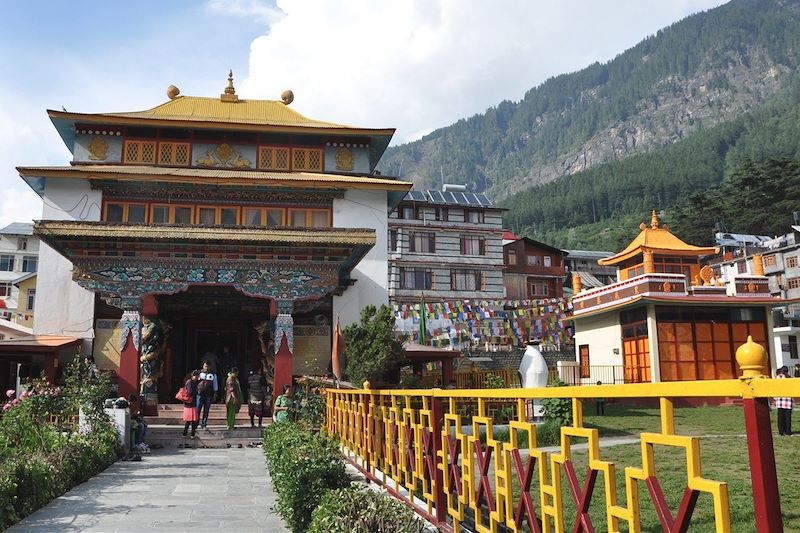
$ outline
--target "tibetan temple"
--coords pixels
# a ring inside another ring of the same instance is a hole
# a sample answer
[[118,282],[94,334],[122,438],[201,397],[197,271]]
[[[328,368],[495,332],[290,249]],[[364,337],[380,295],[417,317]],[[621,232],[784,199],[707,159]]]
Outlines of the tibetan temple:
[[[651,225],[640,224],[641,233],[620,253],[597,262],[617,267],[618,282],[588,290],[581,290],[580,278],[572,277],[576,293],[573,298],[576,354],[582,381],[595,384],[603,367],[622,366],[625,383],[734,378],[739,373],[734,356],[736,348],[747,340],[748,335],[768,349],[773,346],[771,307],[785,303],[771,296],[760,257],[756,255],[754,273],[740,273],[727,282],[717,277],[711,266],[701,266],[700,257],[717,254],[717,249],[689,245],[672,234],[653,211]],[[774,366],[774,354],[770,354],[771,366]]]
[[[286,90],[278,101],[239,99],[231,75],[219,98],[182,96],[175,86],[168,87],[168,101],[148,111],[90,114],[48,110],[52,122],[74,157],[69,166],[17,168],[21,176],[44,200],[43,217],[34,226],[42,241],[38,284],[43,300],[37,310],[35,336],[69,336],[83,340],[83,353],[93,353],[99,367],[118,371],[120,394],[140,393],[151,413],[158,402],[174,402],[174,392],[210,352],[218,355],[222,372],[236,365],[244,371],[263,365],[277,392],[297,374],[325,374],[330,364],[332,325],[338,317],[342,326],[357,320],[362,306],[387,303],[387,212],[403,198],[412,185],[373,172],[395,130],[360,128],[309,119],[290,108],[294,95]],[[48,377],[66,362],[56,357],[45,364]]]

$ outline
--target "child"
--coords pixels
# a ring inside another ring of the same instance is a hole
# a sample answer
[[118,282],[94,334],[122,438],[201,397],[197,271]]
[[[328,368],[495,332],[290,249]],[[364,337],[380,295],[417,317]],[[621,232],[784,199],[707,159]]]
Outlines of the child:
[[[597,398],[596,401],[596,414],[599,415],[604,415],[604,405],[605,401],[604,398]],[[602,381],[597,381],[597,385],[603,385]]]

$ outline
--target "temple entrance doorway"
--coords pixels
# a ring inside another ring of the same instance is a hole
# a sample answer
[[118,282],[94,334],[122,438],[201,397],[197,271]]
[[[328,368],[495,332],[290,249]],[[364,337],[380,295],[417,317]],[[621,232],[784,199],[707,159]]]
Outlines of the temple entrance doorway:
[[219,360],[218,376],[221,389],[228,372],[235,366],[239,369],[240,381],[246,382],[249,371],[260,365],[263,357],[262,348],[257,327],[274,318],[270,314],[270,300],[250,297],[243,294],[228,286],[192,286],[186,291],[178,294],[157,296],[158,308],[158,318],[168,325],[169,331],[158,403],[176,403],[174,393],[185,381],[192,370],[199,369],[205,359]]

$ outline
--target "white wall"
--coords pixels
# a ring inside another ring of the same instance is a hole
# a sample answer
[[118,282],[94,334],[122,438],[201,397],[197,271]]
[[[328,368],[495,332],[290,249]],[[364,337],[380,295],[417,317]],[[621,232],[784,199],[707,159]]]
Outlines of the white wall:
[[[602,313],[596,316],[575,319],[575,336],[576,358],[579,353],[579,346],[589,344],[589,352],[590,366],[601,365],[623,365],[621,330],[617,311],[610,313]],[[613,353],[616,348],[617,354]]]
[[[72,263],[42,241],[39,252],[39,267],[37,279],[37,296],[34,313],[36,317],[33,334],[65,335],[93,339],[94,293],[82,288],[72,280]],[[46,179],[42,220],[59,220],[100,221],[102,192],[90,189],[88,179],[59,179]]]
[[386,191],[372,191],[348,190],[343,199],[335,199],[333,203],[333,226],[337,228],[373,228],[376,232],[376,244],[352,271],[351,276],[357,282],[346,289],[342,296],[333,296],[333,321],[338,316],[342,327],[359,320],[360,309],[369,304],[378,306],[388,303],[388,288],[387,195]]

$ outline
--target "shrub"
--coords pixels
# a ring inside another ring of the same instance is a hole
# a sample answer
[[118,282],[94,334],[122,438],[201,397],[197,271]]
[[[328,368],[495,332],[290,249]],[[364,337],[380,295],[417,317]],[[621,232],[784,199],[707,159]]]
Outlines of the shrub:
[[299,406],[297,419],[300,425],[307,429],[318,429],[322,424],[325,411],[325,398],[317,388],[305,387],[297,391],[296,405]]
[[554,446],[560,444],[560,435],[561,425],[550,421],[545,421],[544,423],[536,426],[537,445],[540,447],[549,446]]
[[343,334],[345,339],[346,371],[348,379],[359,387],[364,380],[370,380],[374,386],[379,383],[397,383],[399,379],[399,371],[406,363],[405,353],[401,342],[396,339],[394,334],[395,318],[390,308],[383,304],[379,309],[373,305],[367,305],[361,311],[359,323],[351,324],[344,328]]
[[308,532],[313,533],[421,533],[425,531],[425,523],[414,516],[411,510],[390,496],[367,489],[353,486],[327,492],[312,515],[312,519]]
[[[568,398],[547,398],[541,400],[544,413],[544,418],[546,422],[550,422],[559,426],[569,426],[572,422],[572,401]],[[563,382],[556,378],[550,384],[551,387],[562,387],[567,385]]]
[[350,482],[337,443],[326,436],[305,431],[299,426],[289,421],[269,426],[264,433],[264,450],[267,464],[277,495],[277,511],[295,533],[305,532],[311,521],[311,515],[327,491],[348,486]]

